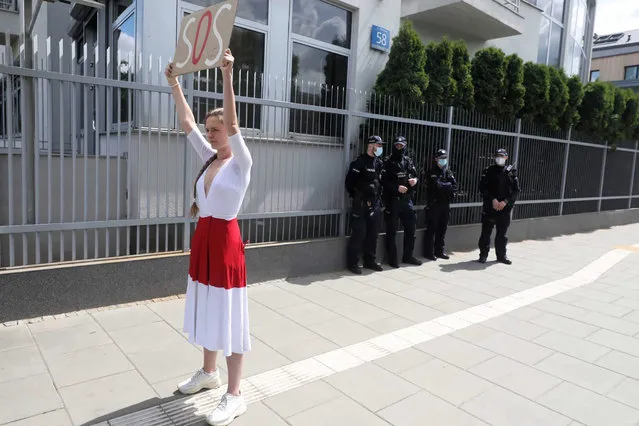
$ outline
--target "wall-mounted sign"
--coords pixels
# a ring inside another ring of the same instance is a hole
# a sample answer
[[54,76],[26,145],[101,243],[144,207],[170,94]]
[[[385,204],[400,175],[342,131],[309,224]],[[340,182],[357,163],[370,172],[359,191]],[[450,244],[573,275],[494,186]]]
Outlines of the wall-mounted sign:
[[224,51],[228,48],[236,14],[238,0],[226,0],[215,5],[185,16],[182,20],[174,57],[175,69],[174,74],[177,75],[189,73],[220,66]]
[[390,44],[391,40],[390,31],[384,28],[374,25],[373,24],[371,34],[371,48],[387,52],[390,50]]

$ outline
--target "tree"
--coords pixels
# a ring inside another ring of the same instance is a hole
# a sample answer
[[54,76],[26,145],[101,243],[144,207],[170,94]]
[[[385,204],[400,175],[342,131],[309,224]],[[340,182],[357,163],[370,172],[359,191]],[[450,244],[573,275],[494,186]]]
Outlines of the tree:
[[452,59],[452,66],[453,72],[452,77],[455,82],[456,89],[453,101],[453,106],[466,109],[471,109],[474,105],[474,87],[471,72],[471,64],[467,46],[463,40],[457,40],[452,43],[453,56]]
[[519,117],[521,111],[524,106],[525,90],[523,83],[524,79],[523,62],[521,58],[514,54],[505,57],[505,71],[504,90],[501,114],[506,117]]
[[472,78],[474,86],[474,96],[476,108],[482,113],[494,116],[499,115],[504,90],[505,68],[505,55],[502,50],[494,47],[489,47],[478,51],[472,61],[471,66]]
[[547,106],[549,100],[550,86],[550,74],[547,66],[530,62],[527,62],[524,66],[524,83],[525,89],[524,106],[522,113],[523,117],[531,121],[538,119],[542,116],[544,110]]
[[621,119],[623,132],[624,132],[623,137],[628,140],[634,139],[635,133],[639,125],[639,95],[631,90],[627,89],[626,92],[627,103]]
[[548,125],[552,130],[560,130],[560,120],[564,113],[568,105],[569,97],[569,91],[567,83],[567,77],[563,69],[559,69],[554,67],[547,67],[550,76],[549,93],[549,98],[543,113],[544,115],[542,123]]
[[408,105],[409,115],[415,115],[417,106],[422,104],[429,82],[428,77],[424,70],[426,59],[425,47],[419,38],[410,21],[403,21],[398,34],[393,38],[388,60],[384,69],[378,76],[374,88],[377,97],[391,96]]
[[424,99],[429,104],[449,106],[452,105],[456,91],[456,83],[453,77],[453,51],[452,44],[447,38],[443,38],[440,43],[430,42],[426,48],[426,57],[425,72],[428,76],[429,82]]
[[564,113],[559,120],[559,124],[562,129],[567,131],[571,127],[576,126],[580,120],[579,107],[583,101],[584,93],[584,87],[579,77],[575,75],[571,77],[567,80],[568,94],[569,94],[568,101]]
[[583,100],[579,108],[580,120],[578,127],[579,129],[590,133],[603,139],[607,137],[606,131],[613,112],[615,101],[614,86],[608,83],[596,81],[588,83],[585,87]]

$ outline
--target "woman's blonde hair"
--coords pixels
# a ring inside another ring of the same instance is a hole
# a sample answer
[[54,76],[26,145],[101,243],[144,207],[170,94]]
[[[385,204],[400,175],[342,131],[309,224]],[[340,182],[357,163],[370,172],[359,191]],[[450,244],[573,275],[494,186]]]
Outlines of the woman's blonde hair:
[[[199,208],[197,204],[197,182],[202,175],[207,169],[213,161],[217,158],[217,154],[215,154],[207,160],[198,173],[194,183],[193,192],[193,202],[191,206],[190,213],[192,217],[196,217],[199,212]],[[223,108],[217,108],[207,112],[204,120],[205,124],[210,117],[215,117],[219,119],[222,124],[223,122]]]

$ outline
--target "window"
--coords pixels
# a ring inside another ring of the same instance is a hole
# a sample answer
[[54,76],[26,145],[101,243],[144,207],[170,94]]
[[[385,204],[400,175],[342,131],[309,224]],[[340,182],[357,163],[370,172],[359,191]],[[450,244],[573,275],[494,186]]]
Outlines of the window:
[[600,71],[598,70],[592,70],[590,73],[590,82],[598,81],[600,73]]
[[292,31],[297,34],[314,39],[346,48],[350,48],[351,38],[352,12],[346,10],[320,0],[293,0]]
[[[264,24],[268,24],[268,12],[269,0],[239,0],[238,5],[238,9],[236,15],[237,17]],[[188,0],[188,3],[201,7],[209,7],[219,2],[219,0]]]
[[575,74],[580,75],[583,62],[584,61],[583,52],[580,46],[575,41],[574,46],[574,48],[572,58],[572,73]]
[[[293,44],[291,75],[291,101],[304,104],[341,109],[345,109],[348,65],[348,57],[297,43]],[[325,136],[338,136],[343,135],[344,117],[340,115],[292,109],[290,113],[290,121],[289,128],[291,132]]]
[[[136,22],[135,3],[123,1],[119,1],[114,6],[114,12],[119,14],[114,21],[112,32],[113,77],[117,80],[135,81],[136,37]],[[133,121],[134,101],[134,92],[114,87],[113,108],[113,115],[112,119],[114,123],[124,123]],[[126,3],[129,5],[120,13],[120,12]]]
[[[234,91],[237,96],[244,96],[252,98],[262,98],[262,80],[264,71],[265,41],[266,37],[264,33],[234,26],[229,47],[235,56],[234,77]],[[194,80],[194,89],[204,91],[223,93],[223,87],[222,75],[216,68],[198,72],[198,76]],[[252,128],[259,129],[261,125],[261,105],[238,102],[237,112],[240,126],[244,128]],[[194,101],[194,114],[197,121],[203,124],[205,115],[211,109],[222,106],[222,101],[204,98],[196,97]]]
[[586,21],[587,9],[586,4],[579,0],[578,3],[577,18],[575,35],[575,39],[582,48],[585,43],[585,37]]
[[631,66],[625,67],[625,73],[624,80],[630,80],[639,79],[639,65],[634,65],[636,66]]
[[552,25],[552,29],[550,38],[549,49],[548,65],[558,67],[560,64],[560,55],[563,29],[557,24],[553,23]]
[[535,0],[537,1],[533,2],[536,6],[543,10],[544,14],[550,15],[551,13],[552,1],[554,0]]
[[539,47],[537,63],[546,64],[548,55],[548,46],[550,35],[550,20],[542,17],[542,19],[539,36]]
[[563,22],[564,14],[564,8],[565,0],[553,0],[552,5],[553,3],[552,10],[552,18],[560,22]]
[[121,16],[122,16],[133,3],[133,1],[131,0],[118,0],[114,1],[114,12],[112,15],[112,21],[110,22],[114,22]]

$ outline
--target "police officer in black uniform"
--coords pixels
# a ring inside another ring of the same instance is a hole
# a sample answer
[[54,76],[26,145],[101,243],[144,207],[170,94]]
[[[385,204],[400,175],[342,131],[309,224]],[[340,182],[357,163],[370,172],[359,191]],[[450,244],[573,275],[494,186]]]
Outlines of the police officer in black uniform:
[[422,262],[413,256],[416,226],[416,215],[413,200],[417,182],[417,171],[411,158],[406,155],[406,148],[407,142],[404,136],[398,136],[394,142],[391,153],[384,161],[384,167],[381,179],[383,188],[383,197],[385,209],[384,214],[386,229],[385,241],[386,245],[386,254],[389,265],[395,268],[399,267],[396,240],[398,222],[400,219],[404,229],[404,235],[402,259],[402,263],[421,265]]
[[509,155],[505,149],[498,149],[495,153],[495,163],[484,170],[480,180],[479,189],[483,197],[482,228],[481,236],[478,243],[480,251],[479,263],[485,263],[490,249],[490,241],[493,227],[496,226],[495,249],[498,262],[509,265],[513,263],[507,258],[506,253],[507,238],[506,234],[511,220],[511,213],[520,190],[519,183],[515,168],[511,165],[505,166]]
[[424,255],[426,258],[434,261],[438,258],[449,259],[449,256],[445,252],[445,237],[449,220],[450,204],[456,193],[458,188],[457,182],[453,174],[448,168],[448,155],[447,151],[443,149],[439,149],[435,154],[434,159],[434,164],[428,173],[427,188],[427,193],[426,216],[427,225],[424,237]]
[[347,248],[347,255],[348,269],[355,274],[362,274],[359,264],[359,255],[363,250],[364,256],[363,267],[377,271],[383,270],[381,264],[376,261],[376,251],[381,211],[381,175],[383,167],[383,162],[380,157],[382,155],[384,142],[379,136],[372,136],[368,138],[367,150],[351,163],[345,179],[345,186],[352,200],[351,233]]

